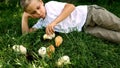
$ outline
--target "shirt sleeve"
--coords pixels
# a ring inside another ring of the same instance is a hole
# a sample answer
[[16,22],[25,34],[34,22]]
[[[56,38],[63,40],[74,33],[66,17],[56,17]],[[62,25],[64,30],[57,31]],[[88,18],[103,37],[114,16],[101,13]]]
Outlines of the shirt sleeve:
[[46,2],[45,6],[47,10],[47,12],[49,12],[53,13],[54,11],[54,14],[58,14],[59,15],[64,8],[66,4],[65,2],[52,1],[51,1],[47,3]]
[[[68,3],[64,2],[54,1],[50,1],[45,4],[47,5],[51,5],[55,6],[60,7],[64,7],[64,5]],[[59,6],[57,6],[57,5],[58,5]]]
[[31,27],[37,29],[42,29],[42,19],[39,19],[36,24],[35,24]]

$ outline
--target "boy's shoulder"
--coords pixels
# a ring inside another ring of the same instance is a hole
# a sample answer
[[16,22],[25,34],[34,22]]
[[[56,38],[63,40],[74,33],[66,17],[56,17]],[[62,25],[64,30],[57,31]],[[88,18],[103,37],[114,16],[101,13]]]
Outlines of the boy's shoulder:
[[65,3],[65,2],[53,1],[49,1],[46,3],[44,4],[58,4]]
[[48,3],[55,3],[59,1],[49,1],[47,3],[46,1],[46,5]]

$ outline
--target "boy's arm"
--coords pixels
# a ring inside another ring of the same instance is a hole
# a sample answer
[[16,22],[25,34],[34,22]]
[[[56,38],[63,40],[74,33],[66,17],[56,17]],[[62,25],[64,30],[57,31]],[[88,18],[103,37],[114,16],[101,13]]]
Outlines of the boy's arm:
[[46,27],[46,33],[49,35],[53,33],[54,31],[54,26],[56,25],[63,20],[69,16],[75,8],[76,7],[72,4],[66,4],[60,15],[52,22]]
[[29,28],[28,23],[28,19],[30,16],[28,13],[24,12],[22,16],[22,26],[21,24],[22,28],[22,34],[23,34],[35,31],[37,29],[31,28]]

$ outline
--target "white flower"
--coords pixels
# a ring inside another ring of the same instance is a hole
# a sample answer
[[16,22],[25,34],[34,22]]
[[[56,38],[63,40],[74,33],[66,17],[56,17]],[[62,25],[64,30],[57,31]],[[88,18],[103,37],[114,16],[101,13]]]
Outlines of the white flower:
[[69,56],[65,55],[66,56],[63,56],[58,59],[57,66],[62,66],[64,63],[64,65],[69,64],[71,64]]
[[19,52],[22,54],[26,54],[27,53],[27,49],[22,45],[15,45],[12,47],[14,51]]
[[49,39],[50,40],[54,38],[55,37],[55,33],[54,33],[51,35],[44,34],[43,37],[44,40]]
[[38,50],[38,53],[43,59],[46,55],[46,47],[42,47]]

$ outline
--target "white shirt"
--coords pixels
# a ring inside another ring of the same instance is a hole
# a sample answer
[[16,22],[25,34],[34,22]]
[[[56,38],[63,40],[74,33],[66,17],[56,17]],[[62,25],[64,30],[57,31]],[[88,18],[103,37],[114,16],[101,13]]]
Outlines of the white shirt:
[[[72,31],[81,31],[83,26],[85,23],[87,15],[87,5],[83,5],[81,6],[77,6],[73,12],[65,19],[57,24],[54,29],[56,32],[68,33]],[[45,6],[47,14],[45,18],[46,19],[39,19],[37,23],[32,27],[38,29],[44,27],[45,27],[50,23],[58,16],[59,16],[59,15],[62,11],[63,10],[65,5],[66,5],[66,3],[54,1],[49,1],[49,2],[45,4]]]

